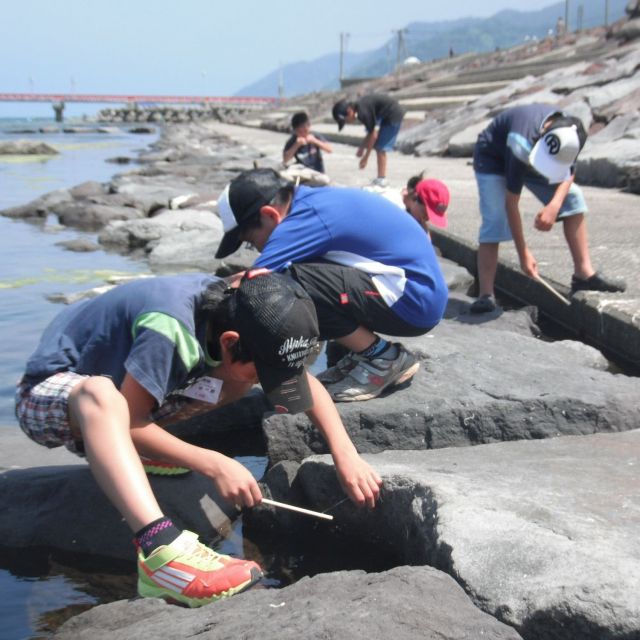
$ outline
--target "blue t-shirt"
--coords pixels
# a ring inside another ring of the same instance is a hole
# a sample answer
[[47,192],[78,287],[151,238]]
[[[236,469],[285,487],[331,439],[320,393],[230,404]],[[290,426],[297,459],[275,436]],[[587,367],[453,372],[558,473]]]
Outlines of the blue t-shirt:
[[478,137],[474,152],[474,170],[479,173],[505,175],[507,190],[515,194],[520,194],[527,176],[535,175],[540,178],[529,166],[529,155],[535,143],[540,137],[541,127],[550,115],[559,111],[555,105],[536,103],[514,107],[501,112]]
[[447,303],[448,290],[433,248],[420,225],[408,214],[393,203],[377,194],[358,189],[334,187],[312,188],[301,186],[296,189],[289,213],[271,234],[255,266],[281,271],[291,265],[321,258],[362,270],[370,275],[383,299],[396,314],[414,327],[427,328],[435,326],[441,319]]
[[102,375],[110,377],[119,389],[127,372],[161,404],[169,393],[184,386],[190,381],[205,374],[214,363],[206,354],[206,316],[200,309],[200,300],[204,290],[219,279],[205,274],[188,274],[143,279],[123,284],[95,298],[74,304],[63,310],[46,329],[36,350],[27,363],[25,377],[34,384],[58,372],[71,371],[86,375]]
[[[324,164],[321,150],[316,144],[308,144],[300,146],[294,155],[297,162],[316,171],[324,173]],[[297,141],[298,137],[294,132],[287,141],[284,147],[284,152],[288,151]],[[325,141],[325,138],[319,134],[313,134],[318,140]]]

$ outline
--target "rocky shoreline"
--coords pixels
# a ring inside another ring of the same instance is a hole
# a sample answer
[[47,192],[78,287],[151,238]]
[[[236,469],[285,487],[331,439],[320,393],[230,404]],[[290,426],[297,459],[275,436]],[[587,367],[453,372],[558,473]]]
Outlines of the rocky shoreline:
[[[430,334],[408,341],[423,365],[412,383],[381,399],[338,407],[352,439],[384,479],[384,500],[374,512],[358,511],[345,502],[334,512],[336,528],[357,540],[372,540],[393,552],[401,566],[379,573],[338,571],[305,579],[280,591],[257,589],[194,612],[155,601],[131,600],[100,606],[68,621],[55,638],[189,637],[197,633],[212,639],[262,634],[266,637],[477,638],[640,639],[640,553],[636,537],[640,526],[640,495],[637,475],[640,462],[639,379],[611,373],[601,353],[576,341],[540,341],[535,308],[496,312],[488,321],[467,314],[473,278],[466,270],[444,259],[442,265],[452,294],[444,321]],[[154,272],[201,269],[225,275],[249,266],[256,254],[246,249],[223,261],[212,258],[222,233],[214,202],[225,182],[243,168],[272,165],[272,157],[217,133],[211,124],[166,125],[159,143],[141,155],[139,167],[104,184],[90,183],[49,194],[31,203],[1,212],[14,218],[41,219],[54,212],[66,226],[97,230],[103,246],[145,256]],[[52,467],[50,451],[18,445],[0,457],[0,534],[5,545],[16,547],[44,546],[133,560],[130,532],[97,488],[84,462],[65,457]],[[342,499],[330,459],[317,433],[303,417],[269,415],[260,390],[235,405],[171,429],[185,439],[220,448],[228,434],[263,433],[271,466],[263,482],[266,495],[323,510]],[[192,474],[185,478],[152,480],[164,510],[180,524],[214,540],[235,516],[202,477]],[[245,514],[245,526],[257,535],[282,528],[295,533],[299,520],[264,507]]]

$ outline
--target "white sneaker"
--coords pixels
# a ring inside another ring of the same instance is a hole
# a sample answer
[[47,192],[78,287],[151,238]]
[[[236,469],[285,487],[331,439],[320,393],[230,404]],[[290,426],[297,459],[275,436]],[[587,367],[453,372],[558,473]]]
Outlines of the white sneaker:
[[373,180],[372,179],[371,185],[373,186],[382,187],[384,188],[388,187],[388,182],[386,178],[380,177],[378,177]]

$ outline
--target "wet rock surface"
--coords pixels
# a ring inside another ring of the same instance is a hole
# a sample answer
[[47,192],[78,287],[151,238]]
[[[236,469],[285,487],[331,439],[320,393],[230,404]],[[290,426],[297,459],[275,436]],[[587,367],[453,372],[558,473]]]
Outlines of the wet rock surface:
[[29,140],[6,140],[0,142],[0,155],[55,155],[59,153],[54,147],[45,143]]

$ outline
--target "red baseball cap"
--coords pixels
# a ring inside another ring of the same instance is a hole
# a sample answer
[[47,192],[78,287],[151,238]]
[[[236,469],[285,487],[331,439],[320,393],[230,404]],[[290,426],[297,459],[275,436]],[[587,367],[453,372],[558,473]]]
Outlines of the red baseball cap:
[[435,179],[424,179],[417,184],[414,191],[416,195],[425,207],[427,212],[428,221],[435,226],[443,228],[447,227],[447,223],[446,213],[450,200],[450,194],[448,189],[444,183]]

